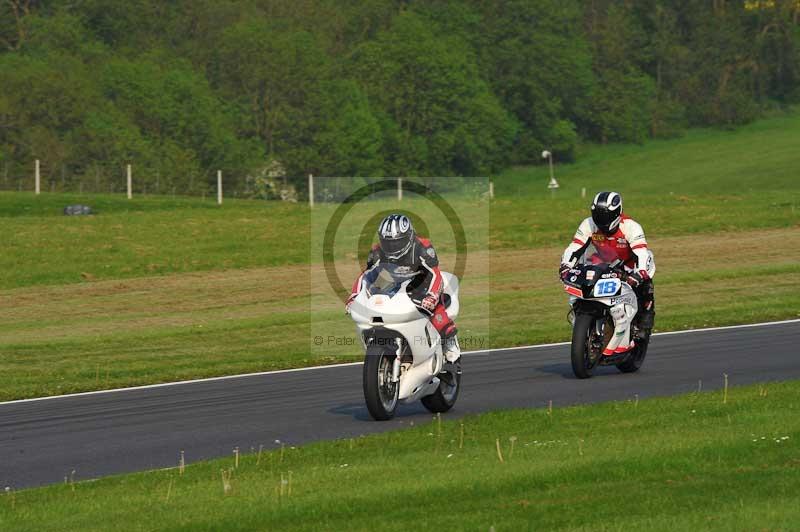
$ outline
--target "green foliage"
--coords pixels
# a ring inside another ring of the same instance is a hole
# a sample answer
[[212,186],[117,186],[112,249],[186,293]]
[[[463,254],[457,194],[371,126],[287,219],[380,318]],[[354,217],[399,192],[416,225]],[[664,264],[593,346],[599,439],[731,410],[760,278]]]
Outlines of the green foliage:
[[594,64],[598,85],[593,95],[591,117],[592,129],[603,143],[611,141],[641,143],[647,138],[653,111],[655,89],[653,80],[640,70],[637,59],[642,56],[642,48],[646,41],[646,36],[629,11],[620,6],[611,4],[596,25],[592,35],[594,51]]
[[601,81],[601,87],[597,92],[594,102],[593,115],[600,138],[603,143],[611,141],[642,143],[647,137],[653,110],[653,101],[654,89],[652,80],[643,74],[637,73],[627,73],[614,69],[608,69]]
[[575,125],[570,121],[561,119],[555,122],[552,127],[546,144],[552,152],[558,154],[560,160],[566,161],[570,161],[574,160],[578,141],[578,136]]
[[74,153],[79,147],[76,131],[80,129],[88,111],[99,96],[97,89],[89,80],[89,69],[79,61],[68,55],[53,52],[45,56],[10,54],[0,55],[0,72],[3,72],[0,100],[4,113],[2,119],[4,127],[0,129],[0,144],[6,145],[12,167],[19,164],[28,167],[34,158],[40,158],[45,169],[54,169],[73,160]]
[[481,65],[493,90],[507,109],[512,112],[523,127],[515,145],[514,162],[539,162],[542,149],[553,150],[560,159],[570,159],[573,155],[576,137],[569,130],[587,114],[594,80],[590,51],[585,37],[580,30],[580,4],[573,1],[531,0],[504,0],[498,8],[494,3],[472,2],[482,15],[481,24],[475,24],[473,42],[481,57]]
[[193,71],[190,65],[179,62],[168,66],[145,58],[134,61],[126,60],[111,60],[100,73],[100,85],[106,97],[148,141],[148,149],[129,155],[129,160],[133,160],[151,174],[158,170],[168,176],[189,176],[191,191],[216,169],[244,170],[253,159],[248,142],[239,141],[234,134],[234,125],[224,105],[211,90],[205,78]]
[[379,121],[372,112],[368,98],[354,81],[347,80],[335,80],[322,83],[310,107],[317,111],[320,116],[331,117],[312,132],[312,142],[319,154],[315,170],[316,174],[325,173],[332,176],[383,176],[382,141],[382,133]]
[[103,190],[118,189],[123,164],[134,162],[140,187],[162,185],[190,193],[207,192],[217,168],[225,172],[228,191],[245,191],[247,178],[273,160],[285,168],[291,183],[302,193],[306,175],[468,175],[493,173],[514,163],[539,163],[542,149],[552,150],[559,161],[573,160],[580,142],[642,142],[649,137],[675,137],[688,126],[739,127],[763,112],[800,101],[800,6],[795,2],[720,2],[581,0],[367,0],[135,0],[7,1],[0,3],[0,172],[20,179],[38,156],[51,188],[75,189],[91,181]]
[[267,154],[280,158],[292,175],[302,174],[314,164],[315,154],[310,142],[312,129],[315,125],[315,115],[308,105],[319,85],[327,76],[327,58],[311,33],[300,31],[292,31],[277,24],[269,24],[259,20],[240,22],[224,32],[211,69],[213,81],[225,97],[234,103],[238,109],[238,115],[242,121],[239,125],[248,136],[254,136],[260,140]]
[[26,37],[21,47],[21,51],[32,54],[45,54],[54,51],[80,57],[83,62],[90,63],[101,61],[109,52],[108,48],[94,38],[90,30],[86,27],[82,18],[77,15],[64,12],[59,12],[51,16],[32,15],[26,18],[24,22]]
[[489,172],[500,168],[507,158],[506,152],[514,136],[515,125],[486,85],[480,78],[477,64],[466,42],[457,37],[440,35],[430,21],[412,12],[404,12],[396,17],[391,28],[377,35],[376,39],[360,46],[354,53],[353,66],[356,76],[377,106],[384,111],[384,134],[389,140],[389,149],[384,154],[389,173],[395,175],[464,175]]

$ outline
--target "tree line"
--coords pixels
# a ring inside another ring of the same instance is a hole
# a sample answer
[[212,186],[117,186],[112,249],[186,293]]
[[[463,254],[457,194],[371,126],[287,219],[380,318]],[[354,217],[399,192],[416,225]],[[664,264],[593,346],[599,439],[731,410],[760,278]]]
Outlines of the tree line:
[[124,164],[135,163],[137,180],[154,191],[199,193],[212,187],[217,169],[223,169],[228,185],[249,195],[276,195],[273,179],[282,177],[302,188],[305,174],[348,176],[418,176],[486,175],[515,164],[538,162],[542,149],[551,149],[561,161],[573,158],[579,142],[643,142],[646,138],[674,136],[691,126],[734,127],[800,100],[800,0],[173,0],[5,0],[0,3],[0,182],[31,174],[33,159],[40,159],[52,187],[75,190],[77,183],[101,187],[121,181]]

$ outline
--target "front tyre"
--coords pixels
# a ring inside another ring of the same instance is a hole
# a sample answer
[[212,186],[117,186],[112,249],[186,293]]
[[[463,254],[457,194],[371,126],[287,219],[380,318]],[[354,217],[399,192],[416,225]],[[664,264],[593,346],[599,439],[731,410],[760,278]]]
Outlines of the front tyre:
[[397,407],[399,394],[399,383],[392,382],[392,371],[395,353],[388,350],[383,346],[369,346],[366,352],[363,370],[363,388],[366,405],[371,416],[376,420],[383,421],[391,419],[394,415]]
[[591,336],[594,327],[595,319],[591,314],[576,313],[571,344],[571,362],[574,375],[579,379],[585,379],[591,377],[594,364],[591,358]]
[[440,380],[439,386],[433,394],[424,397],[420,400],[427,410],[434,413],[441,413],[449,411],[455,404],[460,392],[461,370],[461,362],[460,359],[452,363],[445,363],[440,374],[438,376]]

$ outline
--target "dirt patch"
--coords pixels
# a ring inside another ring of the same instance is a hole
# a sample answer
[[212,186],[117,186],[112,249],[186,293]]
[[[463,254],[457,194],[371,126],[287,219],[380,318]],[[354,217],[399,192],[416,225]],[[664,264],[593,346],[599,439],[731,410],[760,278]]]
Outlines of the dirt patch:
[[[271,268],[234,270],[42,287],[34,287],[0,291],[0,344],[37,342],[78,337],[114,335],[118,333],[213,325],[221,320],[269,319],[282,314],[308,312],[310,296],[321,296],[321,310],[331,310],[342,304],[332,296],[320,266],[287,266]],[[800,264],[800,230],[784,229],[650,239],[660,275],[734,268],[743,261],[748,265]],[[470,317],[485,319],[489,308],[478,301],[492,292],[538,304],[557,299],[560,305],[564,301],[555,274],[563,247],[559,245],[522,251],[482,252],[469,254],[462,290],[475,301]],[[678,286],[675,293],[685,299],[699,302],[710,295],[707,290]],[[337,271],[345,286],[358,274],[359,265],[351,263],[337,265]],[[310,272],[320,281],[311,295]],[[444,265],[452,264],[453,257],[446,255],[441,258]]]
[[[712,269],[745,261],[749,265],[773,264],[791,259],[795,261],[800,257],[800,230],[796,228],[788,228],[730,233],[720,233],[660,238],[648,238],[649,244],[655,255],[658,271],[689,272],[699,269]],[[563,251],[569,241],[556,246],[517,251],[492,252],[491,257],[491,274],[517,273],[523,268],[531,270],[543,270],[555,276]]]

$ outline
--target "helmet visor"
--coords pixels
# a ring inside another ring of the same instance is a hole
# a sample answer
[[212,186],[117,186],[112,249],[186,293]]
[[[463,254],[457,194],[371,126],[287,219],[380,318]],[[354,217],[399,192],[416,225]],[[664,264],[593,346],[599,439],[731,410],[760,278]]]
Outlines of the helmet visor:
[[380,244],[382,250],[387,257],[393,258],[397,258],[405,254],[411,246],[412,235],[404,235],[398,238],[380,237]]
[[592,211],[592,218],[595,223],[601,230],[608,231],[611,227],[619,218],[619,212],[612,212],[605,208],[597,208]]

